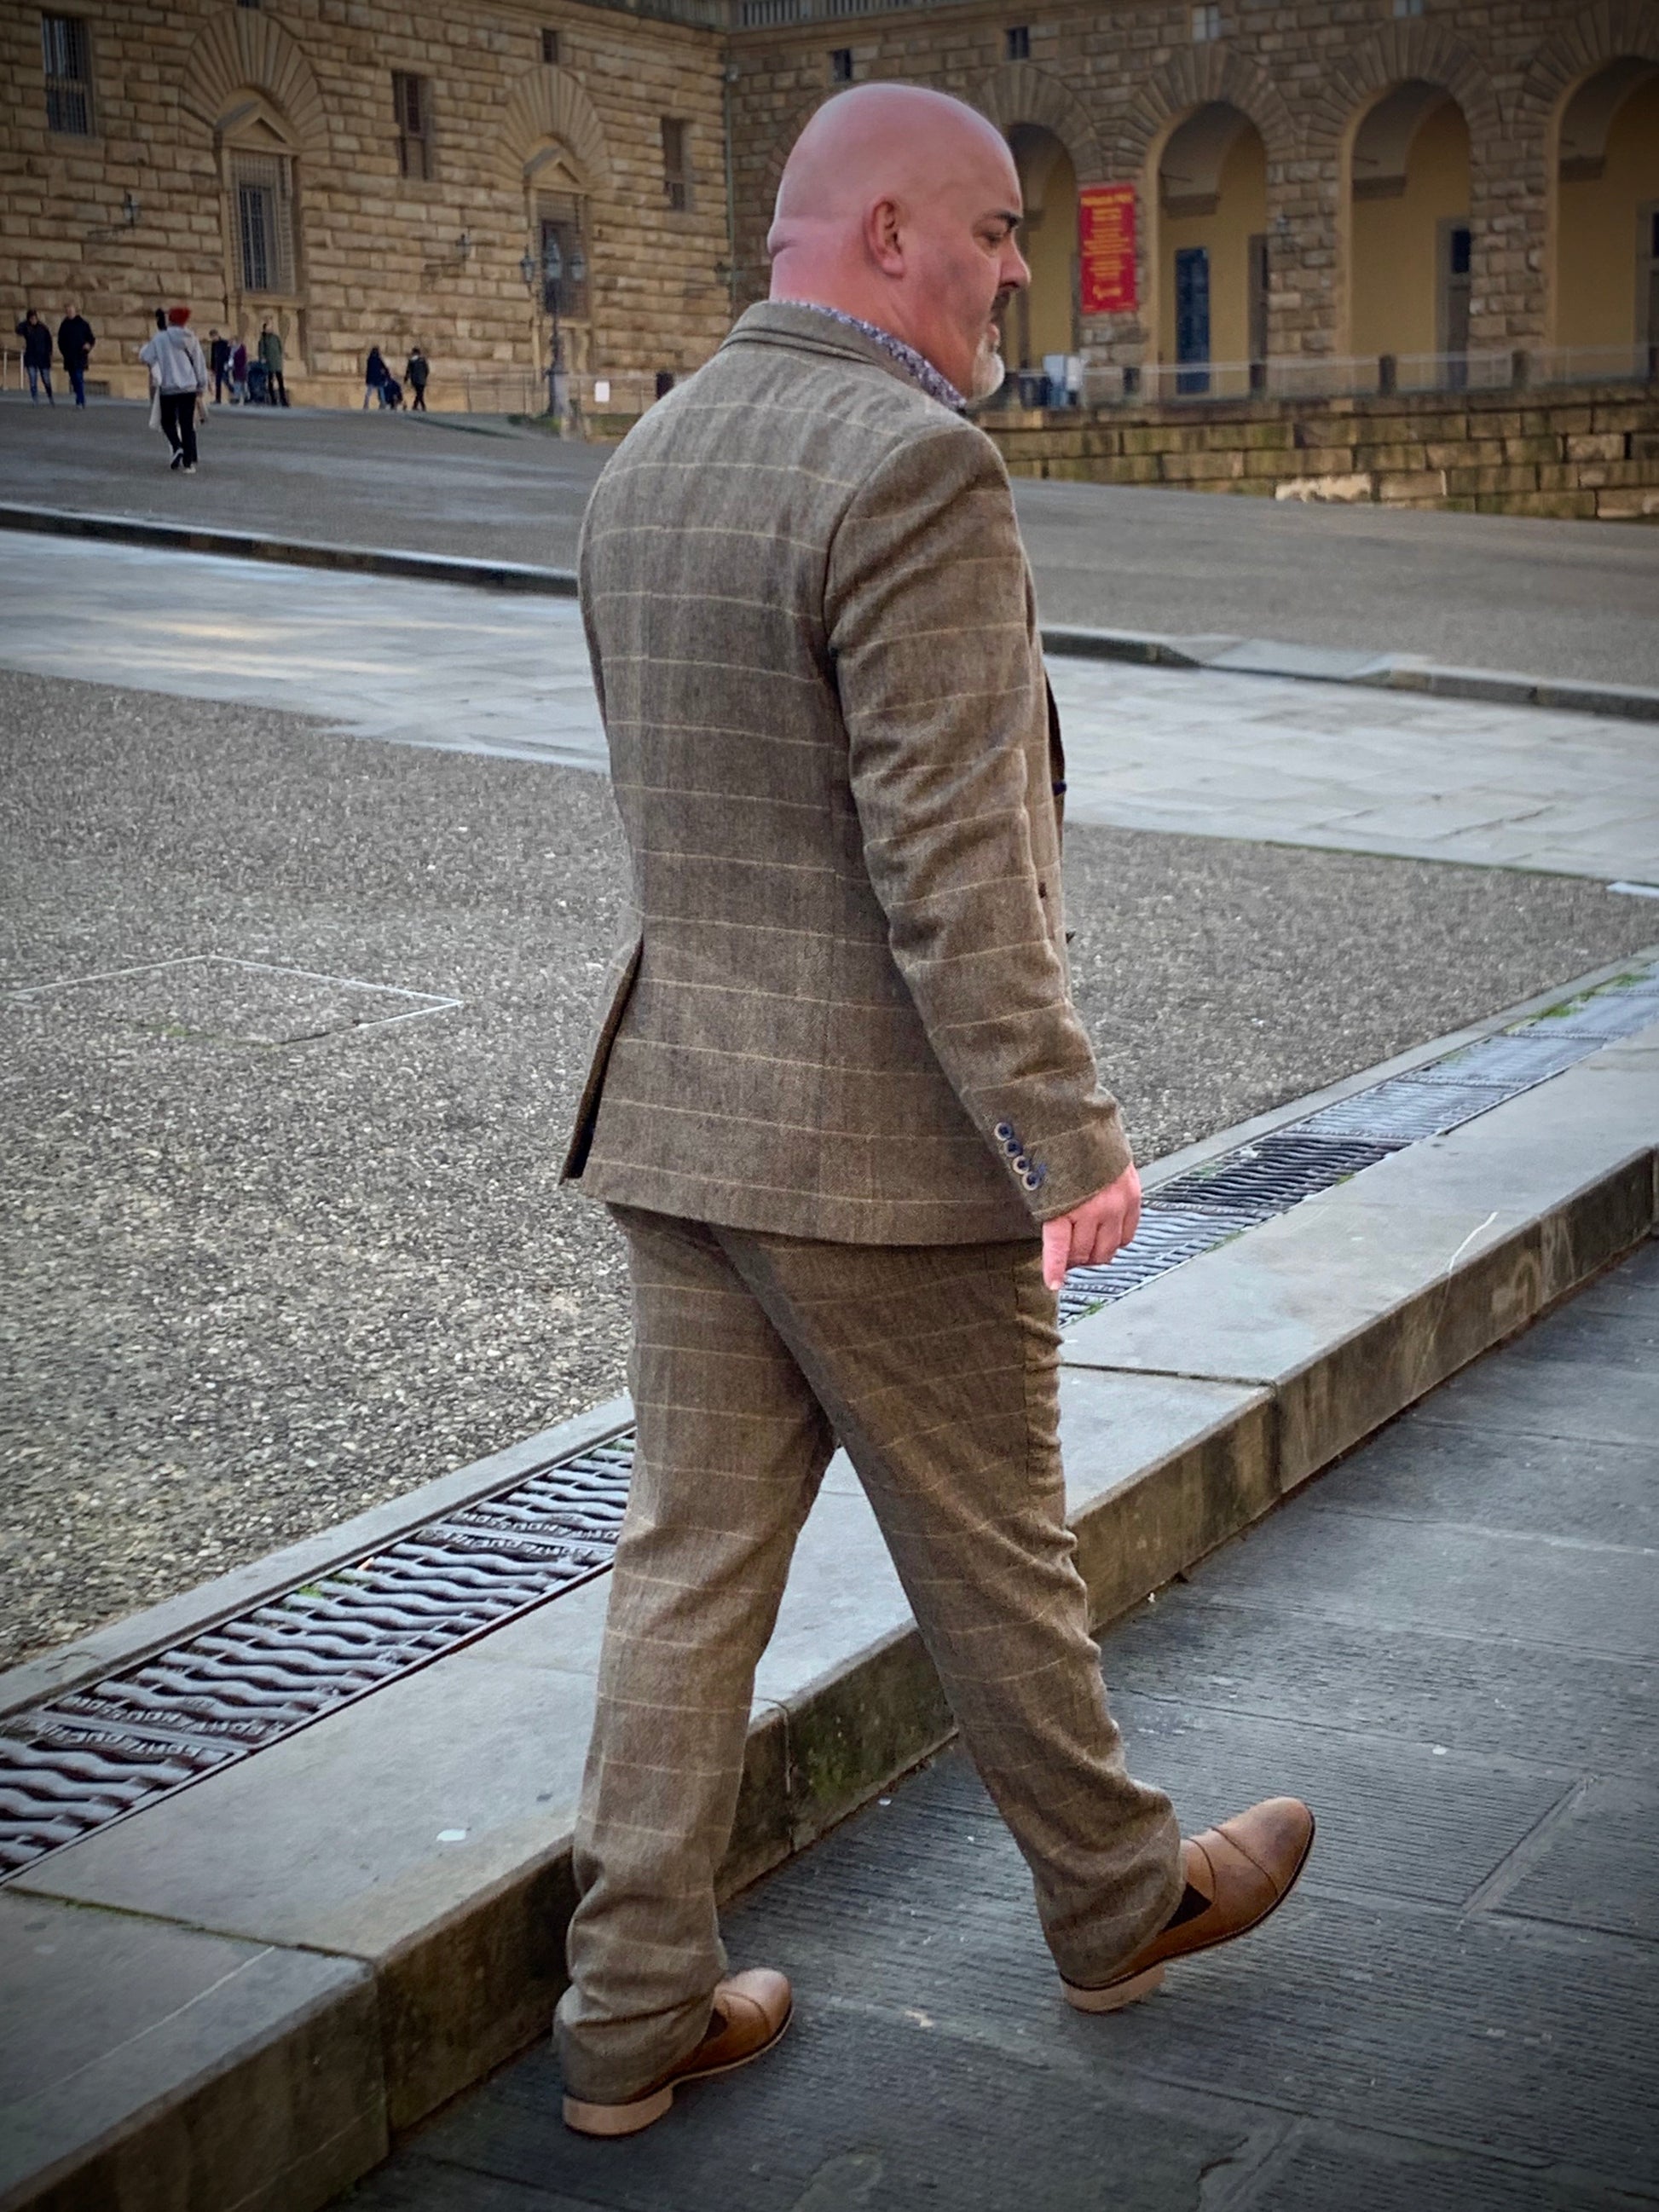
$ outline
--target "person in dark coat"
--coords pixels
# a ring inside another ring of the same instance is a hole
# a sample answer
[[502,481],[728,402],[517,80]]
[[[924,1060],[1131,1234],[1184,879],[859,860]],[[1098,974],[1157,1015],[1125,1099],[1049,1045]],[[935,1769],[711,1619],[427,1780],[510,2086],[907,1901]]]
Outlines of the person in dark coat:
[[57,334],[58,348],[75,395],[76,406],[83,408],[86,404],[84,378],[96,337],[89,323],[73,303],[67,303]]
[[262,325],[257,349],[259,362],[265,373],[266,404],[288,407],[289,404],[285,381],[283,341],[270,321],[266,320]]
[[52,388],[52,343],[51,331],[32,307],[15,326],[16,334],[22,342],[23,360],[32,402],[37,403],[42,388],[49,404],[56,405]]
[[231,380],[232,349],[229,340],[216,328],[210,328],[208,362],[213,381],[215,404],[223,404],[227,383]]
[[385,387],[389,373],[379,346],[371,346],[365,365],[364,378],[365,387],[363,406],[366,410],[376,401],[382,406],[386,405]]
[[410,411],[427,411],[424,395],[429,376],[429,362],[417,345],[411,348],[405,368],[404,379],[412,394]]

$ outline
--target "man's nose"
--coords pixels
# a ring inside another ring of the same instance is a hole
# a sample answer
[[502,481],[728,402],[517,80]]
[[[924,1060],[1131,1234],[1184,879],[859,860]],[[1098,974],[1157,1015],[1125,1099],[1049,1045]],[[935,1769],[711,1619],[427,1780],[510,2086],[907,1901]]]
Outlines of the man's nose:
[[1030,270],[1017,244],[1011,239],[1006,246],[1000,271],[1001,284],[1012,290],[1028,289],[1030,279]]

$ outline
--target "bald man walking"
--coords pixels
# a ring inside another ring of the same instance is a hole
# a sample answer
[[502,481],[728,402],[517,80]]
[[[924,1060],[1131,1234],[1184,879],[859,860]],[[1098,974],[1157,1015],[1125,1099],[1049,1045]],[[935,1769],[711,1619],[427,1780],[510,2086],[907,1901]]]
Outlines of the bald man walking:
[[746,313],[709,365],[650,410],[605,470],[588,511],[580,556],[581,600],[631,866],[631,888],[565,1172],[610,1206],[628,1242],[635,1306],[635,1474],[612,1580],[595,1724],[576,1835],[569,1985],[556,2023],[568,2124],[602,2136],[630,2134],[661,2118],[681,2085],[750,2062],[785,2032],[793,1994],[775,1969],[727,1974],[714,1893],[735,1811],[757,1662],[772,1630],[793,1545],[838,1439],[868,1494],[969,1752],[1032,1870],[1038,1916],[1071,2003],[1104,2012],[1151,1993],[1170,1960],[1257,1925],[1300,1874],[1314,1831],[1305,1806],[1275,1798],[1183,1844],[1165,1796],[1130,1778],[1104,1693],[1063,1505],[1055,1294],[1068,1266],[1104,1261],[1134,1234],[1140,1195],[1127,1145],[1068,996],[1060,878],[1061,762],[1028,573],[1001,461],[962,410],[1001,382],[996,312],[1029,276],[1018,246],[1019,182],[1006,143],[977,113],[936,93],[885,84],[836,97],[808,124],[786,167],[771,236],[772,300]]

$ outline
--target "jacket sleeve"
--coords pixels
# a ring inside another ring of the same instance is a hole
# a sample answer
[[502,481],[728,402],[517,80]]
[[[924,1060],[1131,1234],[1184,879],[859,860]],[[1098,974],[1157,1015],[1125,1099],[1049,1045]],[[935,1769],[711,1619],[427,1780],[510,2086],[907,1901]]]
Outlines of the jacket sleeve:
[[1048,934],[1027,817],[1025,740],[1034,716],[1048,720],[1029,576],[1006,473],[991,442],[969,423],[952,422],[912,440],[878,467],[848,505],[831,547],[826,578],[825,622],[848,740],[851,783],[872,883],[887,919],[890,945],[941,1066],[970,1119],[1007,1166],[1033,1216],[1041,1222],[1067,1212],[1115,1179],[1131,1162],[1115,1101],[1100,1089],[1090,1043],[1072,1006],[1063,965]]

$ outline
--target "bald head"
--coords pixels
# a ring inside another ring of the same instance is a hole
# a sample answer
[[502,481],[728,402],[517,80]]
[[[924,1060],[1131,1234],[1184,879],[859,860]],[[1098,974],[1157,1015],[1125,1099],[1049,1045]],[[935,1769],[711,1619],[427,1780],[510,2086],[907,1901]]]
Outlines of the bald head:
[[966,393],[994,389],[1002,375],[993,314],[1006,295],[1029,280],[1013,235],[1021,211],[1018,173],[1009,148],[994,125],[966,105],[926,88],[874,82],[842,94],[822,106],[805,126],[786,163],[768,245],[773,263],[772,296],[835,307],[884,327],[915,347]]

